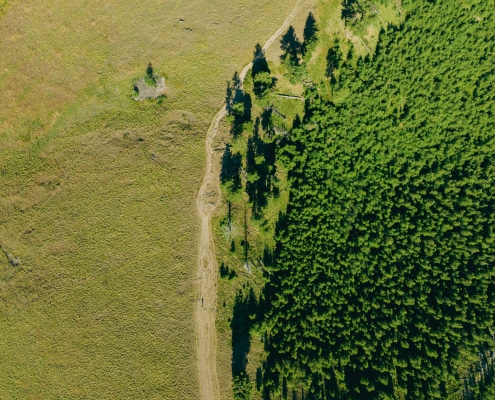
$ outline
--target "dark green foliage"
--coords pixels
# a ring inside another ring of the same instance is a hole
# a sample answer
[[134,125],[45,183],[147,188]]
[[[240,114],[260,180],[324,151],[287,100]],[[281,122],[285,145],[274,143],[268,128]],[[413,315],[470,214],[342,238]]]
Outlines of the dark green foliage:
[[256,44],[254,53],[253,64],[251,72],[253,79],[253,91],[257,98],[260,98],[264,96],[268,90],[272,89],[275,86],[276,78],[271,77],[270,72],[263,48],[258,44]]
[[291,25],[287,32],[282,37],[281,42],[280,40],[282,53],[280,57],[285,66],[286,71],[285,75],[292,84],[300,83],[304,80],[306,73],[305,64],[301,62],[302,58],[308,50],[315,43],[316,37],[316,23],[311,13],[307,21],[311,26],[306,26],[306,35],[309,35],[308,40],[301,43],[297,37],[294,29]]
[[275,85],[276,79],[270,76],[269,72],[258,72],[253,78],[254,88],[253,86],[253,91],[256,97],[260,98],[264,96],[268,90],[272,89]]
[[[308,91],[304,121],[293,129],[279,157],[289,170],[290,198],[286,216],[279,222],[276,250],[266,253],[267,282],[262,307],[266,309],[264,327],[268,355],[261,380],[265,396],[295,392],[306,399],[396,399],[414,400],[444,398],[463,389],[461,382],[453,389],[447,384],[457,379],[461,350],[476,354],[482,349],[494,349],[490,332],[495,320],[495,254],[493,228],[495,224],[495,73],[494,2],[470,0],[462,3],[439,1],[403,1],[410,14],[400,29],[391,27],[382,33],[374,59],[342,64],[338,60],[339,78],[333,83],[334,104],[321,100],[316,90]],[[466,376],[465,397],[489,391],[493,370],[486,355]],[[483,379],[477,379],[482,364],[487,366]]]
[[317,37],[316,37],[318,30],[315,17],[314,16],[312,12],[310,12],[307,17],[303,33],[303,39],[304,39],[302,51],[304,55],[305,51],[306,53],[307,46],[316,41]]
[[342,3],[342,18],[348,20],[354,17],[359,13],[361,13],[362,14],[364,10],[362,5],[363,1],[355,0],[343,0]]
[[342,0],[342,18],[349,21],[353,21],[360,20],[364,17],[376,11],[376,3],[385,3],[385,0]]
[[146,73],[148,78],[153,79],[154,79],[154,72],[153,67],[151,62],[149,62]]
[[240,172],[242,165],[242,156],[238,153],[232,153],[230,145],[227,144],[222,160],[220,177],[223,184],[230,182],[232,186],[232,190],[237,191],[241,186],[241,181]]
[[245,296],[242,290],[237,293],[234,304],[233,315],[231,322],[232,336],[232,365],[233,389],[234,399],[245,400],[250,399],[253,386],[246,371],[247,361],[247,356],[250,350],[250,330],[255,320],[258,303],[253,289],[251,288]]
[[251,72],[253,78],[260,73],[266,73],[270,74],[270,69],[269,69],[267,61],[265,57],[265,53],[263,49],[260,44],[256,44],[255,49],[253,53],[253,64]]
[[335,83],[336,79],[336,75],[335,73],[341,66],[343,62],[343,56],[338,39],[335,39],[333,45],[329,49],[327,53],[326,62],[327,60],[326,77],[330,77],[331,83]]
[[232,373],[234,377],[239,375],[244,372],[245,372],[247,363],[247,355],[250,350],[250,329],[253,323],[257,306],[257,302],[255,294],[252,288],[251,288],[246,296],[241,290],[237,293],[233,310],[233,316],[231,321],[233,354],[232,359]]
[[282,53],[280,57],[282,61],[287,62],[291,65],[295,66],[299,65],[299,57],[301,53],[301,43],[297,37],[294,28],[290,26],[287,31],[282,37],[280,41]]
[[252,117],[251,115],[252,105],[252,101],[251,97],[249,93],[246,93],[243,98],[244,113],[242,118],[244,122],[246,122],[250,121]]
[[300,46],[300,54],[302,57],[309,56],[306,58],[309,58],[311,52],[315,45],[317,41],[318,26],[314,14],[310,11],[306,19],[305,26],[303,32],[303,41]]
[[296,129],[296,128],[300,127],[302,122],[299,116],[300,115],[296,115],[296,116],[293,121],[292,125],[292,129]]
[[273,132],[273,128],[272,117],[273,109],[270,107],[265,107],[261,115],[261,124],[262,128],[266,133],[270,134]]
[[495,376],[495,354],[494,350],[485,345],[480,348],[479,355],[479,359],[475,364],[470,366],[467,376],[463,377],[464,383],[462,390],[463,396],[463,400],[487,400],[495,398],[495,386],[493,385]]
[[231,133],[234,137],[239,135],[243,130],[243,123],[249,121],[251,118],[251,108],[252,106],[250,94],[245,95],[242,89],[242,83],[236,70],[234,74],[231,82],[227,82],[226,97],[226,108],[231,120]]
[[245,113],[244,103],[243,99],[236,102],[235,101],[231,109],[231,113],[234,117],[235,122],[239,125],[242,124]]
[[230,280],[231,280],[236,277],[237,277],[237,272],[236,274],[235,270],[231,269],[226,265],[222,262],[220,266],[220,277],[223,278],[227,278]]
[[251,400],[251,394],[253,389],[253,385],[250,381],[248,374],[244,372],[234,377],[233,382],[233,396],[234,400]]
[[254,128],[252,136],[248,139],[246,159],[246,169],[247,175],[246,192],[252,205],[253,216],[260,216],[262,208],[267,205],[267,199],[273,188],[273,181],[276,170],[275,165],[275,143],[266,141],[261,138],[259,131],[260,120],[258,117],[255,122]]

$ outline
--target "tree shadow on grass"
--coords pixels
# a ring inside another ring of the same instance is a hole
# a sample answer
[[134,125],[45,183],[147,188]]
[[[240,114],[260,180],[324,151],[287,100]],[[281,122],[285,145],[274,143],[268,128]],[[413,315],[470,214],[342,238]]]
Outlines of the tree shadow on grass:
[[233,316],[231,321],[232,337],[232,373],[234,377],[246,371],[247,359],[250,349],[250,330],[254,322],[254,319],[258,303],[253,289],[251,288],[248,294],[246,295],[240,290],[236,296],[233,311]]
[[234,395],[234,399],[249,399],[253,386],[246,371],[251,338],[250,331],[255,321],[255,317],[257,313],[258,302],[252,287],[245,296],[242,290],[237,293],[233,309],[233,316],[230,324],[232,331],[232,371]]

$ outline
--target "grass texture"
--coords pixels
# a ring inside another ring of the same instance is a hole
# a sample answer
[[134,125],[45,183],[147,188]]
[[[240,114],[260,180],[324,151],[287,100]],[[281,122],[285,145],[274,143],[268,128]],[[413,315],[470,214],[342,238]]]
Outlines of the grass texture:
[[[226,79],[249,61],[254,43],[264,41],[281,23],[296,1],[193,1],[149,0],[110,1],[12,0],[0,4],[0,94],[0,247],[22,261],[19,267],[10,266],[6,257],[0,258],[0,398],[5,399],[140,399],[195,399],[199,398],[194,327],[195,277],[199,229],[194,200],[202,177],[204,162],[204,136],[210,120],[222,104]],[[149,61],[157,73],[166,78],[167,98],[147,102],[133,102],[133,83],[144,75]]]

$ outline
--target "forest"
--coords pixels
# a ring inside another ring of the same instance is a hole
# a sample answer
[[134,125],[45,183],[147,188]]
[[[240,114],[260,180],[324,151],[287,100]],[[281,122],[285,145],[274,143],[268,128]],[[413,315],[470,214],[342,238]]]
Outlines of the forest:
[[[306,82],[304,116],[295,120],[291,130],[277,139],[259,137],[257,122],[250,146],[248,173],[256,177],[245,184],[254,216],[261,215],[274,186],[272,177],[278,165],[288,171],[289,201],[276,223],[275,247],[265,250],[263,269],[265,284],[255,318],[266,349],[258,386],[265,399],[493,399],[495,290],[494,208],[495,182],[494,103],[495,1],[469,0],[458,2],[418,0],[403,0],[406,17],[400,25],[382,28],[375,53],[365,57],[357,56],[352,46],[328,43],[326,80],[331,84],[330,97],[319,82]],[[282,61],[291,65],[295,79],[303,75],[298,56],[306,46],[294,41],[282,39]],[[342,17],[351,21],[357,13],[374,5],[369,1],[344,1]],[[223,177],[239,188],[241,181],[226,167]],[[239,156],[228,154],[237,171],[242,163]]]
[[456,397],[479,398],[493,378],[493,336],[495,297],[493,232],[494,222],[494,42],[495,11],[493,2],[465,1],[462,7],[450,2],[404,1],[408,16],[401,27],[390,26],[381,32],[377,49],[373,57],[357,58],[352,49],[344,56],[338,46],[329,59],[333,96],[332,102],[321,99],[317,86],[306,90],[306,107],[302,125],[292,130],[280,147],[280,160],[289,170],[290,197],[286,214],[282,216],[272,263],[267,268],[263,304],[267,357],[264,367],[265,396],[280,394],[285,398],[328,399],[424,399]]

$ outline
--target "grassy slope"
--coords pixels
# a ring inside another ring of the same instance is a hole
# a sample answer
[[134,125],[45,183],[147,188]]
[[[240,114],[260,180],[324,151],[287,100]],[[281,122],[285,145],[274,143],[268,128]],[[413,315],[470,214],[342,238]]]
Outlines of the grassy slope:
[[[204,133],[210,119],[222,102],[224,81],[249,58],[253,42],[264,40],[282,21],[296,1],[270,2],[222,1],[88,1],[32,0],[10,3],[0,21],[0,87],[2,95],[0,121],[0,245],[22,260],[22,267],[12,268],[3,257],[0,261],[0,399],[53,398],[198,398],[193,313],[198,226],[194,198],[201,178],[204,158]],[[132,82],[143,73],[149,60],[167,78],[168,98],[162,103],[136,103],[131,100]]]

